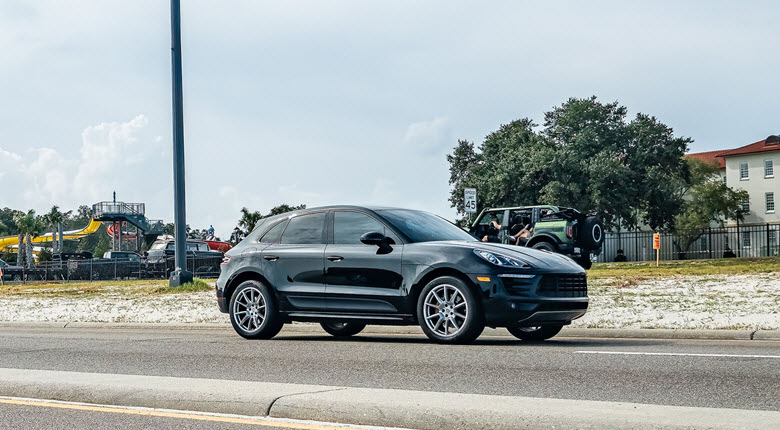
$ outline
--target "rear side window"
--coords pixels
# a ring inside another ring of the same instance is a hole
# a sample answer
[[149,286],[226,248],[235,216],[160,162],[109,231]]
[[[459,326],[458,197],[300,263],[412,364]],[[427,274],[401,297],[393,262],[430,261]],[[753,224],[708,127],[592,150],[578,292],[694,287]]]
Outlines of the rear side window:
[[273,227],[267,232],[264,235],[260,240],[260,242],[265,243],[279,243],[279,240],[284,229],[288,222],[286,221],[282,221]]
[[378,232],[383,234],[392,238],[394,243],[399,243],[394,235],[381,223],[372,217],[356,212],[344,211],[344,212],[334,212],[334,244],[350,244],[361,245],[360,237],[364,234],[370,232]]
[[297,216],[291,219],[281,238],[280,243],[285,244],[319,244],[323,243],[323,236],[326,214],[325,212]]

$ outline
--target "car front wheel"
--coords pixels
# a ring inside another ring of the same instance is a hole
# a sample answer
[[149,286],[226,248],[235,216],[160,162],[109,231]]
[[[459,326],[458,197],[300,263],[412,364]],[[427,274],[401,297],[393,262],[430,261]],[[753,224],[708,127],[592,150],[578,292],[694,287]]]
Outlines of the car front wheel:
[[539,342],[552,338],[562,330],[563,326],[561,325],[544,325],[546,326],[526,327],[507,327],[507,330],[514,336],[524,341]]
[[269,339],[275,336],[282,329],[283,321],[280,316],[273,296],[267,286],[260,282],[252,280],[242,282],[231,297],[229,312],[232,325],[237,333],[246,339]]
[[419,296],[417,308],[417,317],[423,331],[430,339],[440,343],[456,344],[469,343],[476,339],[484,329],[484,318],[480,304],[467,284],[458,278],[447,276],[434,279],[428,283]]
[[361,323],[341,322],[328,322],[324,323],[321,323],[321,327],[328,333],[336,337],[347,337],[355,335],[359,333],[364,329],[366,325]]

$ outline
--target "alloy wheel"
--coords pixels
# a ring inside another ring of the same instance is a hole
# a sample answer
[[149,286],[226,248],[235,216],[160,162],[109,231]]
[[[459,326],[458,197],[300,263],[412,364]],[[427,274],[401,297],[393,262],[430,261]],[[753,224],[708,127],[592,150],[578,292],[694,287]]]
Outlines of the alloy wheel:
[[266,302],[260,290],[254,287],[249,287],[241,291],[236,297],[234,303],[234,312],[233,314],[234,320],[238,326],[247,332],[253,332],[258,330],[263,323],[266,317]]
[[462,331],[467,321],[469,309],[468,304],[462,294],[455,286],[448,284],[441,284],[433,288],[427,295],[425,299],[423,313],[427,327],[437,335],[446,338],[453,337]]

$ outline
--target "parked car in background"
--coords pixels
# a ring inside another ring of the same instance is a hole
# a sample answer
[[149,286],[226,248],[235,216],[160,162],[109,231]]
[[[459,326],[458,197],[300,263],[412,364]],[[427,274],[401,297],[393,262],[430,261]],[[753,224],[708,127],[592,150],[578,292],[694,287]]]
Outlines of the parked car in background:
[[[217,277],[219,273],[219,268],[223,256],[223,252],[212,250],[207,242],[203,240],[197,240],[189,239],[186,241],[187,253],[187,262],[188,270],[192,271],[195,276],[202,277]],[[148,264],[155,264],[154,270],[160,270],[160,263],[164,261],[165,276],[168,277],[175,267],[174,257],[175,255],[175,240],[171,237],[166,237],[155,241],[145,255],[146,260]]]
[[120,261],[125,261],[135,263],[140,263],[142,258],[140,254],[130,251],[108,251],[103,254],[103,259],[112,259]]
[[298,321],[318,322],[326,332],[339,337],[356,335],[368,324],[393,325],[419,325],[430,339],[443,343],[467,343],[477,338],[485,327],[506,327],[515,336],[523,340],[540,341],[553,337],[566,325],[585,314],[588,305],[587,282],[584,270],[568,257],[535,249],[481,242],[447,220],[429,213],[406,209],[333,206],[301,210],[268,218],[235,247],[226,253],[216,291],[219,309],[228,314],[236,332],[246,338],[271,338],[281,330],[283,324]]
[[[548,205],[528,206],[484,209],[467,230],[480,240],[486,239],[491,242],[514,245],[518,243],[514,237],[522,228],[531,229],[531,235],[518,245],[566,255],[586,269],[590,268],[597,255],[601,254],[604,237],[603,223],[598,216],[583,214],[575,209]],[[497,230],[491,227],[492,219],[502,226]]]
[[21,281],[23,278],[23,268],[19,266],[11,265],[0,259],[0,270],[2,270],[2,279],[5,281]]

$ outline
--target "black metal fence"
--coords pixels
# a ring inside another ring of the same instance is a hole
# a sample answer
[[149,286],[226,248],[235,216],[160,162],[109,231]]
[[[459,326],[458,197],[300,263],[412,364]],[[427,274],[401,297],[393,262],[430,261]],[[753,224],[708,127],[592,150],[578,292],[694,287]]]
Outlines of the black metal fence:
[[[32,268],[8,268],[3,271],[3,280],[27,282],[38,281],[91,281],[114,280],[153,279],[167,279],[175,267],[173,258],[168,258],[155,261],[132,261],[116,259],[72,259],[65,261],[52,261],[39,264]],[[219,276],[222,257],[217,256],[209,257],[187,257],[187,269],[199,278],[215,278]]]
[[[661,233],[660,260],[705,259],[780,256],[780,224],[766,224],[764,225],[736,226],[709,228],[687,234]],[[597,262],[630,261],[651,261],[656,259],[656,252],[653,248],[653,232],[645,231],[625,231],[621,232],[607,232],[602,250]]]

